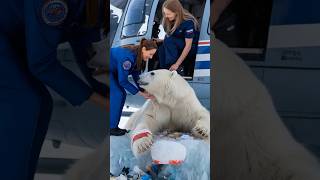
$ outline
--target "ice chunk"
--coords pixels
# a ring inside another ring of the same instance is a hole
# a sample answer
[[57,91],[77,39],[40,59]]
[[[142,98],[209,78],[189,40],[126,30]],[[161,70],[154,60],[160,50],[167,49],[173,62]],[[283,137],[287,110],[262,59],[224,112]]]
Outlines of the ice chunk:
[[152,160],[151,156],[150,151],[147,152],[142,154],[138,159],[134,156],[132,151],[131,148],[131,141],[129,135],[127,134],[128,135],[120,136],[110,136],[110,173],[115,176],[119,176],[121,173],[124,167],[128,168],[132,171],[136,165],[144,171],[146,170],[145,167],[150,164],[151,164]]
[[123,175],[120,175],[120,176],[115,179],[117,180],[127,180],[127,177]]
[[154,162],[158,164],[176,164],[180,163],[184,161],[186,156],[186,148],[181,144],[171,140],[159,140],[153,144],[151,150],[151,154],[153,161]]
[[[195,139],[191,136],[183,135],[179,138],[170,138],[162,136],[154,137],[155,143],[160,140],[168,140],[177,142],[183,144],[186,149],[186,156],[184,161],[179,165],[166,165],[162,166],[158,177],[160,178],[165,176],[169,179],[182,180],[191,180],[195,179],[208,180],[210,179],[210,145],[206,142],[202,140]],[[130,171],[133,171],[136,164],[142,171],[146,172],[146,166],[151,164],[152,160],[150,151],[138,157],[140,159],[135,158],[131,150],[131,144],[129,136],[110,136],[110,171],[114,176],[119,176],[121,172],[124,167],[130,168]]]
[[161,173],[165,175],[170,174],[169,179],[184,180],[202,179],[205,180],[210,179],[210,145],[202,140],[198,140],[194,139],[195,140],[183,140],[177,141],[181,143],[186,147],[187,151],[187,155],[185,160],[182,164],[177,166],[173,165],[166,165],[163,169]]
[[110,136],[110,173],[111,173],[115,176],[119,176],[122,171],[124,167],[130,168],[130,169],[134,167],[135,164],[137,164],[137,160],[134,156],[131,150],[130,145],[130,138],[126,135],[122,136]]

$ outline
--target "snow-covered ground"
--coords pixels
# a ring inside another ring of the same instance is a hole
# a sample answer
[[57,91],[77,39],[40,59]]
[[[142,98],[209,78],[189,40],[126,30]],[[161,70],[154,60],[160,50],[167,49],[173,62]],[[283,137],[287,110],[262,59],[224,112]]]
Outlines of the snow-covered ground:
[[[186,158],[182,164],[178,165],[168,165],[162,166],[161,171],[158,177],[167,175],[172,174],[167,178],[176,180],[183,179],[187,180],[192,179],[206,180],[210,179],[210,145],[206,142],[202,140],[195,139],[187,134],[182,134],[182,136],[172,136],[172,134],[168,135],[161,134],[155,137],[155,142],[159,140],[168,140],[180,143],[186,148],[187,152]],[[119,136],[121,137],[113,136],[110,137],[110,171],[113,175],[118,176],[121,174],[124,167],[129,168],[132,175],[135,166],[138,166],[142,171],[146,172],[146,166],[150,165],[152,164],[152,160],[150,151],[149,151],[138,158],[139,159],[135,158],[131,150],[131,141],[129,135],[125,136]],[[129,117],[122,116],[119,125],[120,128],[123,128],[128,121]],[[128,108],[124,107],[122,112],[134,112],[138,110],[137,108]]]
[[[166,176],[169,179],[173,179],[177,180],[182,179],[197,179],[206,180],[210,179],[210,145],[206,142],[202,140],[197,139],[185,134],[177,138],[173,138],[166,136],[159,135],[155,137],[155,141],[162,139],[173,141],[180,143],[186,148],[187,154],[185,160],[179,165],[166,165],[162,166],[158,177]],[[144,154],[138,158],[135,158],[131,150],[130,144],[130,140],[129,136],[111,136],[110,139],[110,171],[113,175],[118,176],[120,175],[124,167],[129,168],[129,172],[133,173],[134,166],[138,166],[142,171],[146,172],[146,167],[152,164],[152,160],[151,156],[150,151]]]

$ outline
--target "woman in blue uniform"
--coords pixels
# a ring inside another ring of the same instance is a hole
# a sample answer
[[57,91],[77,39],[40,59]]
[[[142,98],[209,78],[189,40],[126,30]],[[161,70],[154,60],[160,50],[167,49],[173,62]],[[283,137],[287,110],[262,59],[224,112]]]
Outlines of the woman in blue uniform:
[[[110,59],[110,135],[119,136],[124,135],[127,131],[118,127],[126,97],[126,90],[134,95],[138,93],[142,96],[146,98],[152,98],[152,95],[150,95],[146,92],[139,88],[138,82],[140,72],[144,69],[146,64],[145,62],[149,59],[151,59],[156,52],[157,48],[156,41],[150,40],[142,39],[139,45],[131,45],[123,47],[111,48]],[[135,82],[136,86],[135,86],[128,81],[128,76],[131,74]]]
[[189,64],[193,62],[185,62],[184,59],[194,59],[196,54],[197,48],[197,44],[199,36],[198,27],[198,23],[195,17],[184,9],[179,1],[180,0],[168,0],[164,2],[162,7],[163,15],[162,24],[166,33],[166,36],[163,42],[162,46],[159,47],[159,54],[160,68],[172,70],[176,70],[180,71],[185,64]]
[[97,12],[105,6],[106,2],[95,0],[9,0],[1,2],[0,14],[0,140],[1,144],[0,153],[1,164],[0,169],[0,180],[32,180],[34,175],[40,150],[47,131],[52,109],[52,99],[48,91],[47,86],[54,90],[75,106],[79,106],[87,101],[92,101],[107,109],[108,103],[106,98],[98,93],[106,94],[107,88],[93,80],[90,76],[86,75],[88,80],[97,87],[89,86],[70,71],[61,65],[57,59],[57,47],[59,43],[69,41],[82,71],[88,73],[92,71],[84,66],[90,56],[86,53],[86,48],[90,46],[92,42],[100,40],[100,27],[102,20]]

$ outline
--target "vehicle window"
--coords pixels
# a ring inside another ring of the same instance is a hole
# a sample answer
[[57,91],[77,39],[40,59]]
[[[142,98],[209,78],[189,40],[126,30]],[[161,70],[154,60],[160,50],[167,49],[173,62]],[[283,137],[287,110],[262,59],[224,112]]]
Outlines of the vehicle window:
[[146,34],[148,27],[147,27],[151,10],[153,0],[133,0],[135,1],[131,1],[128,7],[128,10],[125,17],[123,27],[121,38],[123,39],[126,38],[138,36],[142,36]]
[[119,22],[123,13],[123,10],[116,7],[111,4],[110,5],[110,42],[112,42],[116,33],[117,28],[119,24]]
[[160,30],[158,37],[159,35],[159,39],[164,39],[166,34],[166,33],[162,25],[163,24],[160,24],[159,28],[159,32]]
[[226,8],[215,25],[213,29],[216,37],[225,43],[230,47],[241,57],[246,60],[251,61],[265,61],[265,51],[267,44],[269,28],[272,6],[273,1],[269,0],[264,0],[258,1],[250,0],[236,1],[232,1],[230,5]]
[[207,30],[207,32],[210,36],[212,34],[210,24],[210,18],[209,20]]

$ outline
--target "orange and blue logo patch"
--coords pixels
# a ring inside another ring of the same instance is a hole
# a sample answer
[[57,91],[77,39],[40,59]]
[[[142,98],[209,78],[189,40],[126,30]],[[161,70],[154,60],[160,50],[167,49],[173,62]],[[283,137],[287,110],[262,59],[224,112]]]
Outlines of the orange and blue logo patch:
[[43,5],[42,10],[42,17],[45,23],[49,25],[55,26],[59,25],[66,19],[68,12],[68,7],[66,3],[62,0],[49,0]]
[[129,61],[125,61],[123,64],[123,69],[125,70],[129,70],[131,67],[131,62]]

